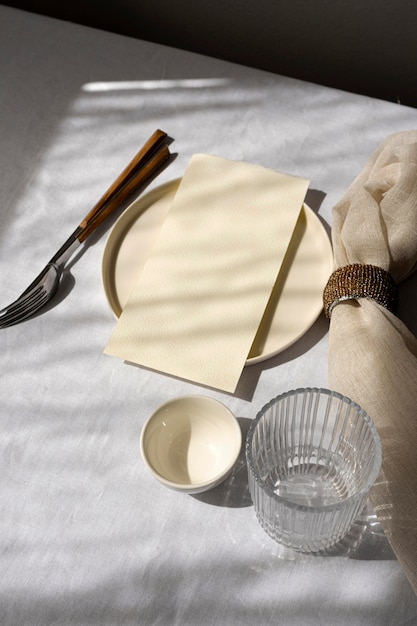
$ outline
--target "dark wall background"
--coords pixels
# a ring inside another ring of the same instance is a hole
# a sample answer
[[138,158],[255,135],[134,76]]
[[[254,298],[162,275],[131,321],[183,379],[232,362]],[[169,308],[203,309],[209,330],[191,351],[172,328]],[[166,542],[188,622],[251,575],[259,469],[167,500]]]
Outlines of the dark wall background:
[[74,0],[60,3],[55,0],[5,0],[3,4],[81,24],[192,51],[312,82],[407,105],[417,107],[416,65],[417,61],[417,0],[175,0],[129,0],[101,2]]

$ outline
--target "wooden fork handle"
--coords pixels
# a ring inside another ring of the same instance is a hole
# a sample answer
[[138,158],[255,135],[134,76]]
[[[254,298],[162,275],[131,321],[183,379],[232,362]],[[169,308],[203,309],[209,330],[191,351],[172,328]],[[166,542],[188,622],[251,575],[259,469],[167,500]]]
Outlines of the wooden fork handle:
[[83,242],[113,211],[121,206],[128,198],[151,178],[170,157],[170,153],[168,148],[165,144],[161,149],[154,154],[150,159],[142,164],[131,167],[135,160],[126,169],[113,185],[115,190],[110,193],[111,187],[106,193],[80,225],[77,237],[80,242]]
[[[127,166],[107,190],[104,194],[82,221],[79,226],[80,229],[84,229],[96,220],[95,219],[109,201],[119,193],[133,175],[140,170],[145,169],[146,164],[150,158],[158,149],[167,136],[167,133],[158,129],[151,136]],[[118,204],[122,201],[118,195]]]

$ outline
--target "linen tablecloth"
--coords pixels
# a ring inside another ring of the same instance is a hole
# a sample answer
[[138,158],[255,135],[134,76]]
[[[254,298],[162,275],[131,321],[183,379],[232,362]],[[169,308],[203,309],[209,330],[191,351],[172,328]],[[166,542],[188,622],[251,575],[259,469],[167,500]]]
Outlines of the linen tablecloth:
[[[268,400],[286,390],[301,386],[327,386],[328,323],[323,315],[301,339],[280,355],[245,369],[235,394],[212,393],[193,384],[130,366],[102,354],[115,322],[101,284],[101,262],[108,229],[104,228],[70,265],[57,301],[47,312],[21,325],[0,332],[0,471],[0,623],[10,626],[135,624],[251,626],[255,623],[313,626],[324,624],[380,626],[417,624],[417,598],[372,513],[357,524],[342,553],[312,557],[289,552],[270,539],[257,523],[248,495],[246,470],[243,455],[228,482],[199,497],[183,496],[158,485],[139,458],[139,434],[146,418],[162,401],[187,393],[207,393],[223,401],[239,418],[244,435],[251,419]],[[181,176],[192,154],[201,152],[252,163],[311,179],[307,201],[330,233],[331,211],[371,153],[389,133],[417,127],[417,110],[340,92],[173,49],[0,7],[0,235],[1,301],[5,306],[22,291],[153,131],[159,126],[175,138],[176,159],[152,187]],[[408,283],[400,314],[415,321],[415,289]]]

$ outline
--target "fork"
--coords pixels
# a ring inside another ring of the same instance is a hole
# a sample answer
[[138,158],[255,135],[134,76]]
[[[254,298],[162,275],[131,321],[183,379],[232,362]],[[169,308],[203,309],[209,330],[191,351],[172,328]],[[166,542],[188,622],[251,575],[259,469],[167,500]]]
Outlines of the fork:
[[12,303],[0,310],[0,328],[5,328],[18,323],[32,316],[48,302],[57,292],[65,265],[77,249],[98,227],[108,217],[128,199],[136,191],[154,176],[170,156],[169,148],[163,143],[168,134],[158,129],[151,136],[127,166],[85,217],[70,236],[49,261],[40,273],[18,298]]

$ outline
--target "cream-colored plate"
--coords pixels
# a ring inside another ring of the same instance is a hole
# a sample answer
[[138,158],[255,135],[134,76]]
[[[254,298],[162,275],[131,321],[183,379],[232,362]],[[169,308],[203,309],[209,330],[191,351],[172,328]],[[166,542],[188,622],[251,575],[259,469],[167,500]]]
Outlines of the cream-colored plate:
[[[308,206],[304,204],[281,270],[245,365],[262,361],[283,351],[303,335],[317,319],[322,309],[322,292],[333,267],[333,254],[329,238],[319,218]],[[119,317],[155,243],[180,181],[176,179],[156,188],[132,203],[118,219],[108,237],[104,251],[102,265],[102,277],[106,297],[115,316]]]

